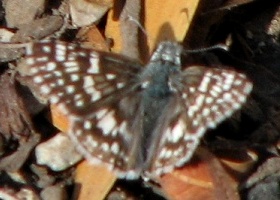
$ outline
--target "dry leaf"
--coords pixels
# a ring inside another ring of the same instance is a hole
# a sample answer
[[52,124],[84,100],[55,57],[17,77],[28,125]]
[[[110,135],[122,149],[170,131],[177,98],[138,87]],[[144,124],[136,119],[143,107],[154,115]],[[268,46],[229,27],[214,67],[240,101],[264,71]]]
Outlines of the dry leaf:
[[[146,0],[144,6],[142,15],[145,19],[143,27],[148,35],[144,40],[148,40],[149,51],[147,52],[145,48],[145,44],[142,42],[140,42],[140,50],[144,49],[142,50],[150,55],[155,46],[159,41],[166,40],[174,40],[179,42],[183,40],[187,32],[199,2],[198,0],[190,1],[181,0],[177,1],[169,0],[164,1],[158,0]],[[120,22],[115,18],[121,13],[113,13],[118,11],[116,10],[110,10],[107,20],[106,33],[106,37],[112,38],[114,42],[113,51],[116,52],[120,52],[122,47],[122,42],[120,30]],[[117,5],[114,7],[118,7]],[[134,22],[137,23],[141,22]]]
[[161,180],[161,184],[163,189],[168,195],[170,200],[191,200],[195,198],[197,200],[238,200],[239,196],[237,190],[237,185],[236,181],[232,179],[224,169],[218,160],[211,153],[204,149],[199,149],[198,154],[199,155],[198,159],[193,162],[186,164],[182,169],[178,169],[173,172],[169,174],[164,175]]

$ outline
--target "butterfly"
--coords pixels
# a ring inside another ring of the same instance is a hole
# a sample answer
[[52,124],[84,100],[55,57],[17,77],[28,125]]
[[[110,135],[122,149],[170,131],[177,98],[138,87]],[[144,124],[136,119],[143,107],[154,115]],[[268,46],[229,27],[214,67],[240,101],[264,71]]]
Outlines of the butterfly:
[[219,68],[208,68],[204,66],[190,66],[186,68],[182,68],[180,59],[183,49],[178,43],[167,41],[160,43],[146,66],[136,61],[122,55],[83,48],[77,44],[58,41],[41,41],[30,44],[26,49],[26,56],[19,66],[20,76],[29,77],[37,87],[43,98],[47,99],[51,104],[55,104],[69,118],[70,124],[67,132],[80,153],[93,165],[103,164],[116,173],[119,178],[135,179],[144,174],[155,176],[170,172],[175,168],[183,165],[191,159],[202,137],[208,129],[214,128],[221,122],[229,117],[245,103],[248,96],[252,89],[252,84],[244,74],[229,69]]

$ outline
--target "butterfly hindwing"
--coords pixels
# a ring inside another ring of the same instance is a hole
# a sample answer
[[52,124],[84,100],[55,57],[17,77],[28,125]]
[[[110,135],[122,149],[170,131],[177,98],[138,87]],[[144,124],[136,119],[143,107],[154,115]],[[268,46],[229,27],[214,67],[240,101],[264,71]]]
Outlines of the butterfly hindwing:
[[217,124],[229,117],[233,112],[240,108],[245,101],[252,88],[251,84],[243,74],[230,70],[214,68],[216,69],[194,66],[186,69],[182,72],[181,82],[170,80],[176,84],[171,87],[175,88],[174,93],[165,108],[154,130],[154,135],[160,135],[158,141],[150,146],[158,147],[153,150],[154,154],[148,159],[149,173],[153,175],[157,175],[171,171],[176,167],[180,167],[190,159],[195,151],[199,143],[201,138],[209,128],[215,128]]
[[139,108],[140,98],[135,94],[132,96],[126,96],[118,102],[110,106],[112,107],[103,107],[91,114],[90,118],[70,118],[70,129],[68,132],[78,149],[91,164],[98,164],[102,163],[107,165],[109,169],[113,170],[117,173],[119,177],[125,177],[128,179],[132,179],[139,176],[142,170],[143,159],[141,153],[142,144],[141,143],[143,112]]

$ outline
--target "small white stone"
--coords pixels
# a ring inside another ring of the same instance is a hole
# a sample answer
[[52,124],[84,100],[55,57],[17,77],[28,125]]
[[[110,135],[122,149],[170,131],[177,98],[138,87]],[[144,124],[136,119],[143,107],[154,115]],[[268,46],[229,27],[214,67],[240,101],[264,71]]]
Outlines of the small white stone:
[[78,162],[82,159],[82,156],[77,152],[75,147],[70,139],[66,134],[62,133],[58,134],[49,140],[45,142],[38,145],[35,150],[36,159],[38,164],[42,165],[46,165],[52,169],[54,171],[61,171],[66,169]]

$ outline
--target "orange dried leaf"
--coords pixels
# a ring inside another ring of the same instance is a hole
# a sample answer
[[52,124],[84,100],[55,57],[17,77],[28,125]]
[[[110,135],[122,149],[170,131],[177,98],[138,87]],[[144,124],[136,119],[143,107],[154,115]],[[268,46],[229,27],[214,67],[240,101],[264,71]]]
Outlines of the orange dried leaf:
[[67,132],[69,126],[69,122],[66,116],[62,114],[60,110],[54,105],[53,104],[50,106],[51,110],[51,118],[54,126],[56,127],[63,132]]
[[107,44],[99,30],[95,25],[91,25],[93,26],[81,28],[77,35],[78,38],[86,42],[83,42],[83,46],[85,46],[89,48],[92,48],[103,51],[109,51],[108,45]]
[[203,162],[199,162],[195,164],[186,165],[183,169],[177,170],[169,174],[164,175],[161,179],[161,184],[163,189],[168,195],[170,199],[175,200],[191,200],[195,198],[197,200],[215,200],[213,181],[207,165],[207,164]]
[[[199,2],[199,0],[168,0],[164,1],[158,0],[146,0],[145,7],[144,6],[145,14],[145,19],[144,26],[148,34],[149,38],[149,44],[150,50],[154,49],[157,41],[168,40],[172,39],[180,42],[185,38],[186,34],[191,23]],[[171,30],[168,29],[171,28]]]
[[106,196],[115,182],[116,178],[112,173],[108,173],[108,169],[103,167],[104,166],[94,166],[89,164],[88,162],[84,161],[78,167],[76,173],[75,181],[78,186],[75,190],[74,199],[83,200],[103,200]]
[[[159,0],[146,0],[144,6],[143,10],[144,28],[148,35],[147,38],[149,44],[148,45],[150,48],[150,53],[155,48],[156,42],[164,40],[175,40],[179,42],[183,40],[187,32],[196,10],[199,2],[199,0],[176,0],[178,1],[170,0],[163,1]],[[122,39],[120,31],[120,21],[113,17],[120,15],[114,10],[110,10],[107,20],[106,32],[105,33],[108,38],[112,38],[114,42],[114,46],[112,50],[115,52],[120,52],[122,47]],[[168,30],[170,26],[171,30]],[[173,32],[175,34],[170,34]]]
[[169,174],[164,175],[161,179],[161,184],[164,191],[168,196],[172,200],[190,200],[194,199],[199,200],[225,200],[223,199],[239,200],[238,190],[237,187],[237,183],[234,179],[230,177],[221,164],[211,153],[204,149],[199,149],[198,153],[199,159],[194,163],[190,163],[185,166],[181,169],[178,169]]

